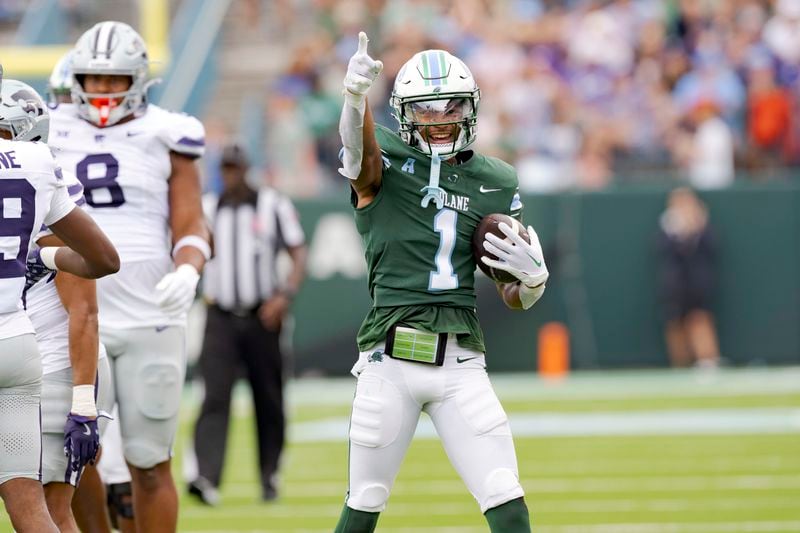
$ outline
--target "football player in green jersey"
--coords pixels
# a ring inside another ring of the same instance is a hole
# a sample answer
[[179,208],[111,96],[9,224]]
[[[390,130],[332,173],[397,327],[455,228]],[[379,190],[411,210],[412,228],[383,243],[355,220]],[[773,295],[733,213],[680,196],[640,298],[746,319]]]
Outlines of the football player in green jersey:
[[[357,53],[351,58],[344,82],[345,101],[339,127],[344,147],[340,172],[350,179],[356,224],[363,240],[368,268],[368,283],[373,304],[358,334],[359,358],[352,371],[358,379],[351,417],[349,483],[346,503],[335,532],[373,532],[423,411],[429,414],[451,462],[479,504],[493,533],[530,532],[528,511],[524,501],[508,419],[493,390],[485,369],[484,343],[475,308],[474,271],[471,237],[479,221],[490,213],[504,213],[519,219],[521,214],[516,171],[504,162],[468,150],[475,137],[480,92],[466,64],[443,50],[429,50],[418,53],[403,66],[396,78],[390,103],[400,124],[399,134],[375,124],[365,96],[383,66],[367,54],[367,35],[360,33]],[[507,240],[488,235],[483,247],[499,259],[482,259],[492,267],[510,272],[520,281],[497,285],[502,299],[510,308],[528,309],[541,297],[548,274],[537,235],[529,226],[530,244],[518,237],[515,228],[500,224]]]

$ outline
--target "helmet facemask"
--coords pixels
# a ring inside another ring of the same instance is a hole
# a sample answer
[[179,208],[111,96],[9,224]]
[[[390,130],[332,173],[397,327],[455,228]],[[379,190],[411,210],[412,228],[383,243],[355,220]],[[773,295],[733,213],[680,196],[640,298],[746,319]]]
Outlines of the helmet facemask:
[[400,123],[400,133],[404,140],[429,155],[435,154],[444,157],[451,156],[465,149],[475,137],[475,128],[477,120],[475,101],[470,94],[455,95],[441,95],[404,99],[398,106],[400,111],[397,116]]
[[140,88],[134,88],[134,77],[130,76],[131,84],[127,91],[108,93],[88,93],[84,89],[85,74],[75,74],[74,83],[71,91],[73,102],[78,105],[81,115],[94,124],[101,127],[112,126],[128,116],[133,114],[141,109],[143,101]]
[[[427,50],[416,54],[400,69],[394,84],[390,104],[400,125],[399,134],[404,142],[426,154],[448,158],[464,150],[473,143],[476,137],[477,114],[480,91],[470,71],[462,61],[448,52],[441,50]],[[436,137],[443,132],[441,127],[449,125],[457,129],[446,142],[436,142]]]
[[0,130],[9,133],[7,139],[21,141],[29,140],[34,141],[42,141],[46,142],[47,138],[42,139],[41,136],[29,137],[29,133],[33,130],[35,123],[31,117],[21,116],[20,117],[12,120],[0,119]]

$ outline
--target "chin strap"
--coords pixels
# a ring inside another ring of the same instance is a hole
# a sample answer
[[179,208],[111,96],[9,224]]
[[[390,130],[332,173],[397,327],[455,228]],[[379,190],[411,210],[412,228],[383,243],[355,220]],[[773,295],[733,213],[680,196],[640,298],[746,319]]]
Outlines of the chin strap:
[[421,207],[426,208],[432,199],[435,201],[437,209],[443,209],[445,198],[445,192],[439,185],[441,161],[439,155],[434,153],[431,157],[431,167],[430,171],[429,184],[421,189],[420,191],[426,193],[421,202]]

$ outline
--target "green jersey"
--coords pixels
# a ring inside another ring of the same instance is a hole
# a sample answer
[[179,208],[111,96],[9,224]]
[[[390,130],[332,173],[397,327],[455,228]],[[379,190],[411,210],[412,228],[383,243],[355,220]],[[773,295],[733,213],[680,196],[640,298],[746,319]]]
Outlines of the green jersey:
[[460,346],[481,351],[485,349],[475,307],[474,273],[476,267],[471,244],[473,232],[482,218],[490,213],[504,213],[520,218],[522,207],[518,194],[518,180],[514,168],[497,159],[474,153],[470,159],[456,166],[441,162],[439,185],[447,194],[441,210],[433,200],[423,209],[421,202],[425,193],[420,190],[429,184],[431,159],[403,142],[397,134],[376,124],[376,138],[384,156],[381,188],[369,206],[355,210],[355,221],[363,241],[368,270],[368,283],[373,306],[362,325],[357,338],[359,349],[365,351],[384,339],[389,328],[397,322],[434,333],[456,333]]

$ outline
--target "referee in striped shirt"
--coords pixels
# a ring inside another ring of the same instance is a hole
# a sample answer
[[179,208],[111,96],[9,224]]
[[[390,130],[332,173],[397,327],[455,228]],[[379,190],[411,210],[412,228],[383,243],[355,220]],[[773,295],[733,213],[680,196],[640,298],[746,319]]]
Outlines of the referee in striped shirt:
[[[198,465],[198,477],[189,484],[189,492],[208,505],[217,504],[227,437],[232,387],[242,372],[248,378],[252,391],[256,417],[262,498],[270,501],[277,497],[276,477],[284,441],[285,422],[283,404],[283,364],[279,341],[282,323],[303,280],[306,260],[304,237],[295,209],[289,199],[270,188],[254,189],[247,182],[248,160],[242,148],[236,144],[224,148],[221,160],[223,188],[218,200],[206,203],[215,241],[215,258],[205,267],[204,290],[209,304],[204,342],[199,361],[200,372],[205,383],[205,396],[195,430],[194,444]],[[286,250],[291,261],[291,270],[283,283],[277,278],[277,258],[281,250]]]

